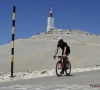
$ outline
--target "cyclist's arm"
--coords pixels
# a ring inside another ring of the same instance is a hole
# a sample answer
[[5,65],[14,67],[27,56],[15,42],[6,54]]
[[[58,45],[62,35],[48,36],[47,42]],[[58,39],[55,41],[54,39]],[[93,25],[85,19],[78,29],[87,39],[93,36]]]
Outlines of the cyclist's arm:
[[64,47],[64,51],[63,55],[65,55],[67,50],[67,46]]
[[59,48],[59,47],[57,47],[55,53],[55,57],[58,52]]

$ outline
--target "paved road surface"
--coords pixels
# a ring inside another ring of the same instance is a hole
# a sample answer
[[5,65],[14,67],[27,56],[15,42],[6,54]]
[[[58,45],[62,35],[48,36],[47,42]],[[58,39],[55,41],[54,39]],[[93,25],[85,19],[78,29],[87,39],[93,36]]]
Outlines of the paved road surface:
[[71,76],[67,76],[63,75],[60,77],[54,76],[50,76],[38,78],[20,80],[12,81],[3,82],[1,83],[0,81],[0,90],[100,90],[100,87],[95,88],[91,87],[90,88],[90,84],[99,84],[100,86],[100,70],[97,70],[95,71],[82,72],[76,73],[72,73],[72,75]]

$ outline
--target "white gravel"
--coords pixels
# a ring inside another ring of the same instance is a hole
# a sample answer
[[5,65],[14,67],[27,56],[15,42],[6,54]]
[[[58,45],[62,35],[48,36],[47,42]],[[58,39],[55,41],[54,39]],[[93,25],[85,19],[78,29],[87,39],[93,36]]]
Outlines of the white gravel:
[[[10,72],[8,73],[1,73],[0,76],[0,82],[13,80],[17,80],[24,79],[35,78],[49,76],[56,75],[56,73],[55,69],[51,69],[53,70],[49,70],[35,71],[30,71],[32,70],[25,72],[16,72],[15,71],[14,76],[12,79],[10,75],[12,74]],[[94,66],[96,67],[82,68],[72,68],[71,73],[71,74],[77,72],[83,72],[95,70],[99,70],[100,68],[100,66]]]

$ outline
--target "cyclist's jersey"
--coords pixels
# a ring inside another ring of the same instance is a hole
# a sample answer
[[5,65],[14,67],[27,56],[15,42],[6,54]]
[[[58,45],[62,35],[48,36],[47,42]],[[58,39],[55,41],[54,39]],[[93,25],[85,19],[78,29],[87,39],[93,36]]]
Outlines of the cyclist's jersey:
[[[62,55],[64,52],[64,48],[67,47],[67,43],[65,42],[64,41],[62,45],[58,44],[57,47],[60,47],[62,50]],[[67,50],[66,53],[67,55]]]

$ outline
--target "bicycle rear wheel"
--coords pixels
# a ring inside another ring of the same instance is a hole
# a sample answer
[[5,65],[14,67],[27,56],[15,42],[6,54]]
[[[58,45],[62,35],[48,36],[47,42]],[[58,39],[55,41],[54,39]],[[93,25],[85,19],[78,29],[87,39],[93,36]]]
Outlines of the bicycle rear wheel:
[[56,65],[56,74],[59,78],[60,77],[62,73],[61,74],[62,68],[62,66],[60,61],[58,61]]
[[68,61],[68,65],[65,69],[65,71],[66,75],[70,75],[71,71],[71,65],[70,61]]

